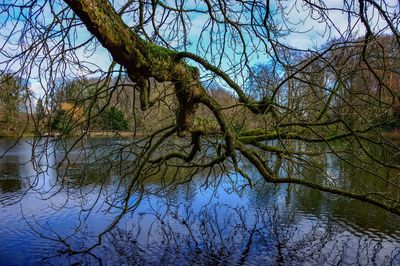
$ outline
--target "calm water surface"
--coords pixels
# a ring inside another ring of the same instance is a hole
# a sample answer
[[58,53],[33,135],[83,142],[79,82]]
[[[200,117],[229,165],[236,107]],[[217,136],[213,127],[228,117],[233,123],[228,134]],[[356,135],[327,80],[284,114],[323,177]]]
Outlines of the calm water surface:
[[[98,242],[98,237],[122,211],[117,206],[109,207],[108,202],[118,202],[129,183],[129,177],[124,178],[105,161],[95,167],[86,167],[78,163],[81,153],[70,153],[69,171],[62,174],[62,167],[58,170],[46,167],[56,165],[64,155],[62,148],[54,148],[41,158],[39,149],[33,153],[39,156],[32,161],[31,139],[23,139],[4,155],[4,151],[14,143],[14,139],[0,139],[0,203],[0,265],[68,265],[72,264],[109,265],[152,265],[156,264],[179,265],[305,265],[400,265],[400,218],[364,203],[325,195],[310,189],[284,185],[280,186],[267,185],[257,181],[254,188],[248,188],[240,176],[222,174],[216,170],[212,174],[200,173],[190,182],[173,186],[164,185],[178,175],[185,175],[183,171],[168,170],[162,184],[156,175],[144,183],[143,194],[134,191],[130,200],[131,206],[140,198],[139,204],[120,219],[117,225],[102,236],[100,245],[92,249],[90,253],[74,254],[66,252],[65,243],[75,250],[81,250]],[[326,162],[327,171],[345,178],[368,175],[341,164],[333,157],[328,156]],[[119,145],[117,141],[106,140],[95,140],[111,147]],[[102,151],[89,148],[84,151],[91,155]]]

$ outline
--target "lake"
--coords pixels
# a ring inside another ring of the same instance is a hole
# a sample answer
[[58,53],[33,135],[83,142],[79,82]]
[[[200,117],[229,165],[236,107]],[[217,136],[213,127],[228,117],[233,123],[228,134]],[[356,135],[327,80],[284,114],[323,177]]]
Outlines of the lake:
[[[156,265],[160,264],[173,265],[337,265],[359,264],[364,265],[400,265],[400,217],[366,203],[321,193],[312,189],[291,185],[279,185],[265,184],[244,161],[243,166],[254,182],[254,187],[248,186],[246,180],[227,165],[225,169],[219,168],[193,173],[193,169],[178,168],[170,165],[157,169],[149,168],[141,169],[149,178],[132,183],[132,175],[136,169],[131,163],[140,156],[131,146],[127,150],[123,140],[113,139],[89,139],[78,149],[65,154],[65,146],[71,145],[74,140],[65,143],[41,140],[32,148],[35,139],[23,138],[13,147],[16,140],[4,138],[0,140],[0,219],[0,265],[72,265]],[[323,156],[323,170],[347,186],[351,186],[360,178],[368,183],[370,173],[341,161],[332,153]],[[292,166],[282,166],[281,171],[293,167],[292,171],[315,179],[317,174],[303,166],[297,168]],[[115,166],[115,160],[124,162]]]

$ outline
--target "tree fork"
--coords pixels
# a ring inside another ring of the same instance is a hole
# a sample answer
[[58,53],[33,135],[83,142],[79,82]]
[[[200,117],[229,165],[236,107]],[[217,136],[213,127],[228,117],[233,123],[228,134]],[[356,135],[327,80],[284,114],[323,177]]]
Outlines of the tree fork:
[[165,48],[146,41],[142,39],[124,23],[122,19],[107,0],[63,0],[84,23],[90,33],[92,33],[103,46],[109,51],[116,62],[126,68],[129,77],[138,84],[141,97],[141,107],[143,111],[149,107],[149,99],[150,89],[147,84],[144,84],[146,79],[153,78],[160,82],[164,82],[168,81],[173,82],[179,105],[177,116],[178,135],[184,135],[193,127],[194,121],[194,117],[197,107],[198,97],[206,93],[199,81],[199,73],[197,69],[189,66],[179,58],[176,57],[177,52]]

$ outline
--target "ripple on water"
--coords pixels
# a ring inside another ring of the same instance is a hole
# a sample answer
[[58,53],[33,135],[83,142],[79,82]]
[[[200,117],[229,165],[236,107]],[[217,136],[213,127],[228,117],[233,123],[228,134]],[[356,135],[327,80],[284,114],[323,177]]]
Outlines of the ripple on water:
[[[109,245],[105,240],[100,248],[94,251],[98,256],[106,259],[107,264],[198,264],[202,265],[213,264],[225,264],[246,259],[246,255],[239,255],[246,248],[242,245],[247,235],[237,243],[226,236],[240,231],[238,213],[241,212],[248,225],[265,220],[265,224],[257,226],[258,238],[253,241],[246,264],[272,264],[285,263],[297,265],[302,263],[311,264],[337,262],[344,253],[344,262],[348,264],[367,263],[373,261],[374,251],[377,257],[376,264],[384,264],[386,257],[394,258],[399,251],[400,242],[399,219],[387,218],[384,222],[366,222],[364,213],[357,213],[357,205],[344,212],[332,212],[337,202],[331,203],[312,194],[305,194],[303,200],[295,196],[294,191],[290,199],[287,189],[261,189],[255,193],[253,189],[241,197],[224,190],[218,190],[218,198],[214,194],[214,186],[209,189],[195,187],[185,198],[186,189],[178,188],[172,201],[177,205],[181,204],[193,207],[193,211],[199,220],[200,211],[208,212],[204,219],[211,223],[215,220],[221,221],[230,220],[217,229],[208,227],[209,233],[215,233],[217,241],[213,243],[202,234],[197,225],[192,236],[187,232],[184,226],[171,228],[176,233],[162,232],[160,228],[151,232],[154,236],[149,241],[144,237],[122,238],[120,244]],[[55,242],[44,239],[31,230],[22,216],[19,204],[12,206],[0,206],[0,265],[23,265],[39,263],[44,257],[55,254],[62,247]],[[40,226],[51,228],[64,236],[72,233],[77,223],[80,207],[72,198],[60,212],[50,206],[49,201],[39,200],[36,193],[28,193],[21,202],[26,219],[40,232],[46,232],[46,236],[53,235]],[[17,153],[9,153],[7,171],[0,172],[0,202],[11,203],[20,196],[20,184],[16,176],[27,170],[13,164],[24,151],[20,149]],[[94,235],[94,231],[104,227],[109,217],[100,212],[94,212],[88,222],[91,228],[82,227],[83,231]],[[76,258],[66,256],[64,258],[56,257],[50,260],[54,265],[71,264],[80,261]],[[85,239],[79,234],[69,238],[74,243],[85,241],[86,246],[94,244],[97,239],[93,237]],[[69,196],[65,194],[59,193],[50,200],[60,207]],[[142,234],[146,235],[154,216],[149,220],[142,219]],[[162,205],[162,199],[156,197],[152,198],[154,206]],[[132,218],[125,218],[129,222],[136,225],[137,221]],[[87,260],[88,264],[97,262],[93,258]],[[318,234],[307,234],[314,229]],[[290,235],[292,228],[297,234]],[[217,208],[212,208],[214,204],[219,204]],[[170,216],[168,227],[172,224]],[[207,203],[207,208],[201,208]],[[15,180],[3,182],[1,180]],[[357,257],[360,252],[362,257]]]

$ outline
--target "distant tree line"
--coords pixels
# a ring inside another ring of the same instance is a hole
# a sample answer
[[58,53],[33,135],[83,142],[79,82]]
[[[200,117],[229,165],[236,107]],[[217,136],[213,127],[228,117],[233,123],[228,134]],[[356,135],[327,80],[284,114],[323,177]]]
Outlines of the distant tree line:
[[10,73],[4,73],[0,75],[0,136],[5,135],[13,135],[18,134],[23,131],[28,129],[29,125],[27,116],[29,109],[29,97],[30,93],[27,82],[21,78]]
[[[256,101],[265,102],[265,116],[261,117],[254,114],[239,103],[239,99],[216,83],[208,86],[209,94],[221,103],[222,111],[229,119],[236,131],[268,127],[273,128],[276,121],[273,115],[282,114],[290,110],[278,123],[289,123],[300,120],[304,123],[315,121],[342,119],[350,126],[359,127],[365,124],[372,124],[383,130],[392,130],[400,126],[400,78],[398,74],[400,53],[395,47],[396,39],[391,36],[380,36],[365,50],[359,46],[340,46],[340,39],[326,44],[337,47],[317,60],[293,53],[287,52],[287,64],[303,70],[294,75],[295,70],[271,62],[254,66],[249,73],[246,83],[246,91]],[[138,100],[140,96],[135,84],[126,77],[115,78],[108,76],[103,79],[76,79],[58,84],[51,99],[46,105],[39,98],[36,110],[37,116],[44,117],[45,110],[49,110],[49,127],[53,130],[71,132],[73,128],[111,131],[130,130],[145,131],[149,129],[161,128],[171,122],[178,115],[173,111],[178,104],[173,96],[173,86],[169,83],[159,83],[154,80],[149,81],[155,90],[150,100],[150,108],[143,112]],[[201,107],[197,112],[195,124],[210,131],[218,127],[217,122],[209,109]],[[364,52],[369,59],[368,65],[358,59]],[[336,124],[327,129],[336,132],[341,130]],[[274,105],[267,104],[275,101]],[[68,108],[61,108],[67,104]],[[355,39],[355,44],[360,41]]]
[[[396,37],[391,35],[383,35],[373,38],[368,46],[360,46],[361,38],[353,39],[354,45],[342,44],[340,39],[325,44],[326,47],[334,47],[316,60],[311,56],[305,57],[298,53],[288,52],[285,57],[290,68],[272,63],[260,64],[254,67],[247,83],[247,89],[252,96],[258,100],[263,99],[267,101],[279,103],[275,107],[278,112],[283,113],[290,111],[279,123],[300,122],[305,123],[329,121],[340,119],[353,128],[360,128],[370,125],[375,126],[381,130],[392,130],[400,127],[400,77],[399,73],[400,67],[400,52],[396,47],[398,41]],[[337,130],[337,125],[333,126],[332,130]],[[359,60],[364,58],[369,60]]]
[[[210,94],[221,103],[222,111],[230,120],[236,131],[268,126],[273,127],[273,112],[282,113],[291,109],[290,115],[286,115],[279,123],[288,123],[299,120],[303,122],[330,120],[337,118],[343,119],[349,126],[358,127],[363,124],[372,124],[384,131],[394,130],[400,127],[400,78],[398,74],[400,67],[400,52],[395,48],[396,40],[393,36],[386,35],[375,38],[368,47],[340,45],[340,39],[324,45],[337,46],[311,64],[307,63],[312,59],[298,54],[287,52],[288,63],[304,70],[290,78],[294,70],[272,62],[255,65],[249,73],[246,83],[246,90],[254,100],[279,103],[270,106],[264,117],[260,118],[241,105],[235,95],[216,83],[208,87]],[[55,84],[54,91],[48,98],[37,98],[35,115],[40,131],[56,130],[65,133],[69,133],[76,129],[111,131],[132,130],[145,131],[149,128],[162,127],[171,122],[177,114],[172,111],[176,108],[177,103],[173,96],[173,86],[169,83],[159,83],[153,80],[150,85],[157,89],[150,100],[158,104],[143,112],[138,100],[140,96],[134,84],[127,77],[115,78],[108,76],[103,79],[93,79],[81,78]],[[26,123],[27,103],[30,94],[27,84],[21,78],[4,72],[0,77],[0,131],[13,133]],[[217,122],[208,108],[199,108],[195,123],[200,126],[209,130],[217,127]],[[365,54],[368,58],[368,65],[358,59]],[[332,131],[338,131],[336,124]]]

